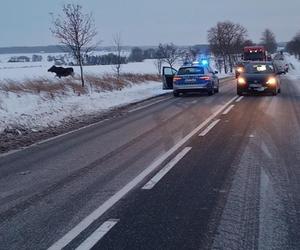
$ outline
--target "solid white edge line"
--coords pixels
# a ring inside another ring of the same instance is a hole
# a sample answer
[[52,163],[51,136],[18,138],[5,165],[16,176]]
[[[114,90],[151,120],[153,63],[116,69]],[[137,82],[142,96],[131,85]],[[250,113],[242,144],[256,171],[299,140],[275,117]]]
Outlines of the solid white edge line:
[[163,168],[147,183],[141,188],[144,190],[149,190],[153,188],[171,169],[192,149],[193,148],[189,147],[186,147],[178,154]]
[[150,174],[179,149],[196,134],[202,129],[218,115],[229,105],[238,97],[236,96],[221,107],[214,113],[202,123],[181,140],[168,151],[157,159],[151,164],[143,171],[131,181],[127,184],[120,190],[112,196],[95,210],[91,214],[86,217],[65,235],[48,248],[50,250],[59,250],[63,248],[67,245],[73,240],[83,231],[88,227],[127,194],[145,178]]
[[208,134],[220,121],[220,119],[219,119],[217,120],[216,120],[209,125],[206,129],[199,134],[199,136],[203,137],[204,136]]
[[157,102],[150,103],[146,105],[138,107],[128,111],[128,113],[130,113],[144,109],[148,107],[150,107],[154,105],[162,102],[168,100],[172,99],[174,97],[169,97],[161,100],[155,101]]
[[78,250],[88,250],[92,248],[95,245],[112,229],[119,221],[118,219],[110,219],[105,222],[94,232],[83,242],[75,249]]
[[240,102],[244,97],[245,96],[241,96],[234,102]]
[[232,109],[235,105],[231,105],[221,114],[226,115],[227,115]]

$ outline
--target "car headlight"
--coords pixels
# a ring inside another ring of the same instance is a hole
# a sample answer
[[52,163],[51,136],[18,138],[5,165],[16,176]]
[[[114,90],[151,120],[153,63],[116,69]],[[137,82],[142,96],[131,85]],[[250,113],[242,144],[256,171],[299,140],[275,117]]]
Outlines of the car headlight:
[[238,67],[237,70],[238,73],[243,73],[244,72],[244,68],[242,67]]
[[242,85],[246,84],[246,82],[245,78],[241,77],[239,77],[237,81],[238,81],[238,84]]
[[275,85],[277,82],[276,78],[274,77],[270,77],[267,82],[267,84],[271,85]]

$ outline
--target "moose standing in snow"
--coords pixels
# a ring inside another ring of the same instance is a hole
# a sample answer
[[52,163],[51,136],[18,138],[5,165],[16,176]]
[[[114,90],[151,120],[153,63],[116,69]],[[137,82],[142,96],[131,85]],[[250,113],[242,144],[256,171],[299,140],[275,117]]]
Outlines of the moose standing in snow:
[[70,76],[74,76],[74,69],[71,67],[67,68],[61,67],[56,67],[54,64],[49,70],[48,68],[48,72],[56,73],[56,75],[58,78]]

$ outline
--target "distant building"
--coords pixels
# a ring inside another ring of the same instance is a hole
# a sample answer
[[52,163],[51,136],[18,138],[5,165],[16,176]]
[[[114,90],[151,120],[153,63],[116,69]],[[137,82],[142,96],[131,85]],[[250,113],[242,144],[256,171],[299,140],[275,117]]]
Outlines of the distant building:
[[21,56],[17,57],[11,57],[8,62],[10,63],[21,62],[30,62],[30,58],[26,56]]
[[40,55],[33,55],[32,58],[32,62],[41,62],[43,59],[44,58]]

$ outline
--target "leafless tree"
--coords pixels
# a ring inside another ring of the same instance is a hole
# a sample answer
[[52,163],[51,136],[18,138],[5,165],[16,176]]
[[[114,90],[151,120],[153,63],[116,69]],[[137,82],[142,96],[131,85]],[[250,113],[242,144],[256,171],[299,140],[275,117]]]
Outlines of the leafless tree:
[[161,58],[158,58],[154,60],[154,65],[156,68],[159,75],[163,74],[162,73],[162,66],[163,62]]
[[83,71],[84,59],[87,54],[95,48],[94,40],[97,34],[95,26],[94,19],[92,13],[88,14],[83,13],[82,5],[68,4],[63,6],[62,13],[55,17],[53,15],[53,21],[51,29],[50,29],[55,38],[56,37],[61,44],[66,46],[72,53],[74,58],[77,62],[80,67],[82,88],[84,86],[84,75]]
[[172,43],[168,44],[159,44],[158,51],[158,53],[161,57],[163,62],[167,63],[170,67],[173,67],[177,60],[179,59],[179,55],[177,47]]
[[198,48],[196,47],[198,46],[192,46],[194,47],[190,47],[189,50],[189,54],[191,58],[191,60],[194,60],[192,61],[199,59],[196,57],[198,57],[200,53],[200,49]]
[[122,60],[122,54],[123,50],[122,43],[122,38],[120,33],[116,33],[113,37],[113,42],[115,49],[115,50],[117,57],[117,61],[115,65],[114,64],[113,69],[117,75],[118,80],[119,79],[122,65],[123,61]]
[[300,31],[299,33],[295,35],[293,39],[289,42],[287,44],[286,48],[289,53],[296,56],[300,61]]
[[275,34],[269,29],[265,29],[262,35],[261,42],[261,44],[264,45],[268,52],[272,53],[276,52],[278,46],[277,45]]
[[236,24],[229,21],[224,22],[219,22],[215,27],[211,28],[208,32],[208,40],[212,51],[215,56],[223,58],[223,63],[226,74],[228,70],[229,65],[231,73],[233,71],[233,67],[236,62],[244,44],[247,36],[247,31],[244,27],[239,24]]

